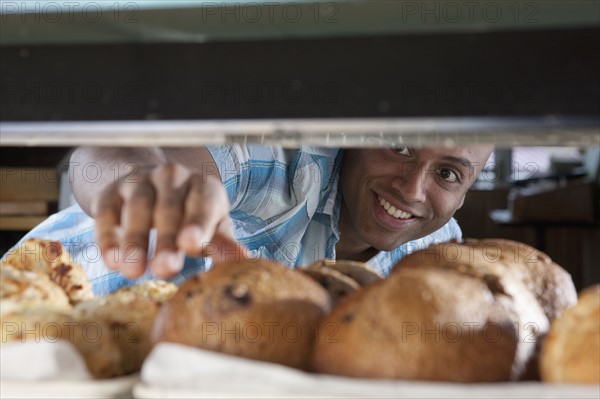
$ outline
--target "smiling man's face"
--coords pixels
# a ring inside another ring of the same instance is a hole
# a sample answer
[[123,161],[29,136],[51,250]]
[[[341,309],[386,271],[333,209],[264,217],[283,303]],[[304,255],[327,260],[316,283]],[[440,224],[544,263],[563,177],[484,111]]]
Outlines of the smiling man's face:
[[462,205],[466,193],[484,166],[492,151],[492,146],[477,145],[452,148],[418,148],[400,147],[380,149],[354,149],[346,151],[341,172],[341,185],[343,200],[340,226],[347,231],[341,231],[343,240],[345,235],[355,243],[362,243],[379,250],[389,251],[407,242],[430,234],[445,225]]

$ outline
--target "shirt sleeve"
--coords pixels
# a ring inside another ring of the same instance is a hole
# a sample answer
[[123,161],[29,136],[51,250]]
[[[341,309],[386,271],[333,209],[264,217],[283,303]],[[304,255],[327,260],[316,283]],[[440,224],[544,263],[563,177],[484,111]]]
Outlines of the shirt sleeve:
[[405,256],[414,252],[425,249],[431,245],[447,242],[455,239],[460,241],[462,238],[462,231],[455,219],[451,218],[443,227],[429,235],[416,240],[410,241],[389,252],[382,251],[369,261],[369,265],[373,267],[387,277],[395,264]]
[[252,145],[243,146],[238,144],[226,146],[207,146],[215,162],[228,196],[232,211],[239,211],[248,214],[256,214],[261,207],[265,206],[270,198],[284,198],[289,197],[290,170],[288,162],[297,152],[290,152],[276,146]]
[[243,156],[248,153],[238,145],[233,145],[229,146],[207,146],[207,149],[210,153],[220,174],[221,180],[226,190],[231,207],[239,205],[242,180],[242,163],[247,161],[247,158]]

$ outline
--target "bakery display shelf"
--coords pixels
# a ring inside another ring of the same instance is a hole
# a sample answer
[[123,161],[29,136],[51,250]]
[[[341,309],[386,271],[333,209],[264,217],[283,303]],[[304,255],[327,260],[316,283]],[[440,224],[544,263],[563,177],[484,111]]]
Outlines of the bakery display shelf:
[[[600,62],[599,41],[600,3],[596,1],[507,1],[449,2],[461,8],[461,20],[440,2],[373,1],[329,2],[258,2],[247,5],[221,2],[171,1],[95,2],[85,13],[80,3],[5,2],[0,9],[0,63],[2,94],[0,113],[0,146],[185,146],[238,143],[277,144],[285,146],[376,147],[393,144],[450,146],[468,143],[492,143],[502,147],[534,145],[600,147]],[[207,384],[201,389],[149,384],[137,375],[103,381],[37,382],[1,381],[1,397],[108,397],[141,398],[290,397],[599,398],[598,386],[555,385],[532,382],[485,384],[455,384],[397,381],[372,381],[305,374],[291,370],[297,383],[283,387],[267,372],[253,382],[255,386],[264,380],[264,391],[235,390],[228,374],[222,375],[222,387],[208,377],[196,379]]]
[[[243,3],[135,1],[108,5],[101,11],[64,10],[60,18],[41,6],[37,13],[35,4],[20,9],[17,1],[3,7],[0,41],[0,65],[3,96],[0,111],[2,145],[77,144],[90,142],[95,130],[106,130],[111,139],[123,136],[124,145],[143,145],[150,138],[159,144],[243,140],[297,145],[303,139],[325,145],[368,145],[380,141],[434,142],[434,136],[457,135],[447,140],[460,142],[476,131],[477,139],[505,144],[594,144],[600,132],[600,51],[600,4],[596,1],[534,1],[523,4],[507,1],[450,2],[451,7],[461,7],[462,21],[450,18],[456,14],[441,2],[376,1]],[[148,136],[123,127],[129,123],[137,124],[148,132]],[[291,9],[297,6],[302,19],[295,22]],[[131,13],[133,5],[134,20],[127,24],[121,20]],[[328,7],[335,8],[335,21],[326,21],[332,12]],[[253,20],[257,6],[264,18]],[[74,122],[76,127],[61,125],[54,122]],[[174,128],[188,125],[186,133]],[[276,3],[272,18],[265,19]],[[97,137],[101,145],[109,140]],[[97,14],[99,21],[88,20]]]

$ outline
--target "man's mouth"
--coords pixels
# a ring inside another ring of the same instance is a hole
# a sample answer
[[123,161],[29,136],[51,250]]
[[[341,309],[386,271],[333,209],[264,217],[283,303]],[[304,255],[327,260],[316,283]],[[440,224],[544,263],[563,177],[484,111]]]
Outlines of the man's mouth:
[[409,219],[414,217],[415,216],[411,214],[396,208],[383,198],[382,197],[378,195],[377,198],[380,204],[385,210],[388,214],[396,219]]

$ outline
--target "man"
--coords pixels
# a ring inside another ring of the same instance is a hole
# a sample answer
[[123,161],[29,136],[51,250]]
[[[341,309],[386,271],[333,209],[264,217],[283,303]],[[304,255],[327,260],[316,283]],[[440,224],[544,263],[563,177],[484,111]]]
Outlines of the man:
[[[352,259],[367,262],[385,274],[406,253],[461,236],[460,229],[452,216],[462,205],[466,193],[483,167],[492,150],[492,146],[471,146],[451,148],[412,148],[401,146],[390,148],[344,150],[304,147],[292,150],[271,147],[233,145],[221,147],[191,148],[78,148],[71,158],[74,194],[79,204],[51,217],[26,236],[60,240],[85,269],[97,294],[105,294],[123,286],[154,277],[182,280],[210,265],[207,255],[215,262],[231,259],[269,257],[293,268],[325,258]],[[99,178],[88,179],[79,171],[91,162],[98,164],[102,172]]]

